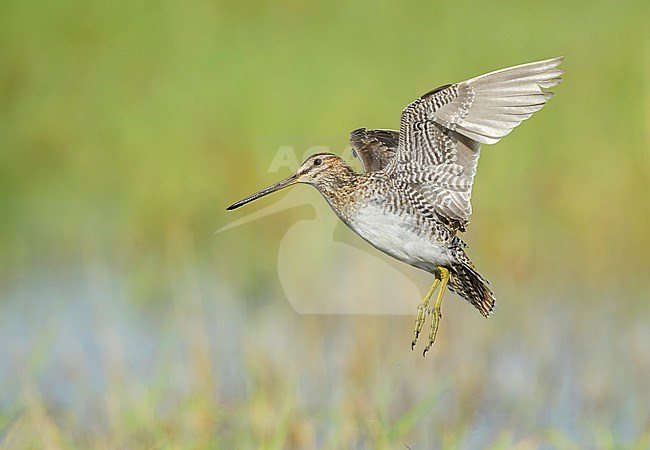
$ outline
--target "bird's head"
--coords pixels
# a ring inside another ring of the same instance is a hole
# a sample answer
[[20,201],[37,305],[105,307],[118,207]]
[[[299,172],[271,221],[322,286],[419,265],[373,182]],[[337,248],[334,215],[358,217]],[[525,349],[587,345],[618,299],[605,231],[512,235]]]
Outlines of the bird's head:
[[334,185],[345,175],[353,172],[343,159],[331,153],[319,153],[310,156],[306,159],[295,173],[273,185],[259,191],[229,206],[226,210],[232,210],[257,199],[289,186],[299,183],[311,184],[320,190],[324,187]]

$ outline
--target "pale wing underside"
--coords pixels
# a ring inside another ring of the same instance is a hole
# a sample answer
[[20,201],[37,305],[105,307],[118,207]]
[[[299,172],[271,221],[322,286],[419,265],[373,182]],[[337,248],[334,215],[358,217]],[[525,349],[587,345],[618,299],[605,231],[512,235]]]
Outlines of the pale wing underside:
[[464,230],[471,215],[470,197],[480,151],[480,144],[494,144],[544,105],[554,95],[549,92],[543,92],[541,88],[550,88],[560,83],[563,70],[557,66],[563,61],[561,57],[503,69],[462,82],[441,87],[424,95],[407,106],[402,113],[398,150],[385,171],[418,198],[422,206],[433,212],[451,227]]
[[399,132],[394,130],[366,130],[364,127],[351,132],[350,137],[350,141],[354,155],[360,160],[363,166],[364,172],[369,172],[378,171],[384,169],[393,158],[397,150],[399,139]]

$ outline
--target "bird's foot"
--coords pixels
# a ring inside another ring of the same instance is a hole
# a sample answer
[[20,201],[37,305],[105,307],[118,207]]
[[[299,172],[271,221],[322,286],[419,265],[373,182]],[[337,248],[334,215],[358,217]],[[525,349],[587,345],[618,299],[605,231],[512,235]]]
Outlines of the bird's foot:
[[443,267],[439,267],[440,273],[440,289],[437,295],[435,305],[432,311],[432,315],[433,315],[431,327],[429,334],[429,340],[423,352],[423,357],[425,357],[427,352],[430,350],[435,340],[441,319],[442,319],[441,305],[445,290],[450,277],[450,273],[449,270]]
[[433,314],[432,322],[429,337],[428,343],[423,352],[423,358],[426,354],[430,349],[434,343],[442,316],[441,309],[440,307],[435,307],[432,312]]
[[412,341],[412,349],[413,351],[416,344],[427,315],[431,312],[428,307],[428,300],[426,303],[422,303],[418,305],[417,314],[416,318],[415,325],[414,337]]
[[413,351],[416,344],[427,315],[431,314],[431,310],[429,307],[429,301],[436,288],[440,283],[440,279],[436,278],[436,279],[425,296],[422,301],[418,306],[416,319],[415,326],[414,337],[412,341],[412,349]]

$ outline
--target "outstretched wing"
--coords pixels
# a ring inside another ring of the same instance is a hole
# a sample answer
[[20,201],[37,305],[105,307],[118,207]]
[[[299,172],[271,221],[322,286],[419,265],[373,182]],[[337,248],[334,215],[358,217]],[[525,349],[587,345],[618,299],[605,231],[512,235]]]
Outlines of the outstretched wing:
[[554,95],[550,92],[544,92],[541,88],[550,88],[560,83],[563,70],[558,67],[564,58],[560,57],[503,69],[462,82],[441,87],[424,95],[407,106],[402,113],[398,149],[394,158],[385,170],[418,200],[420,206],[435,214],[452,228],[464,230],[468,223],[471,213],[470,196],[480,152],[480,144],[494,144],[538,110]]
[[394,130],[366,130],[364,127],[351,132],[350,139],[354,155],[360,160],[363,166],[364,172],[371,172],[384,169],[393,158],[397,150],[399,139],[399,132]]

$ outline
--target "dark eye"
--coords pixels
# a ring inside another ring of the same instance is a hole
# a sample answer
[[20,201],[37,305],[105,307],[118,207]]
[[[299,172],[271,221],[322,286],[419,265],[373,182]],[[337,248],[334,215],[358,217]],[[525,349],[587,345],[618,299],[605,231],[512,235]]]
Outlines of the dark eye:
[[314,165],[317,166],[321,165],[322,163],[322,159],[318,158],[316,158],[313,162]]

